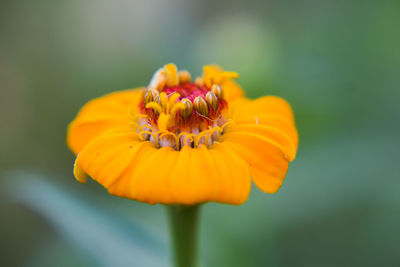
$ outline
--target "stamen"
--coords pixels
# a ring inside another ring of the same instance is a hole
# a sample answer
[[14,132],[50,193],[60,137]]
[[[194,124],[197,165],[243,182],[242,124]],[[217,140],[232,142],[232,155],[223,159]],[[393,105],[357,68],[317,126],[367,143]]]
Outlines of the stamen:
[[199,96],[195,98],[193,103],[194,105],[194,107],[198,113],[204,116],[208,117],[208,107],[207,102],[201,97]]
[[214,84],[213,84],[211,88],[211,92],[213,92],[216,96],[219,99],[223,99],[223,91],[220,85]]
[[183,118],[185,119],[192,115],[193,108],[193,104],[192,103],[189,99],[185,98],[186,99],[182,99],[180,103],[181,103],[185,106],[184,107],[180,109],[180,113]]
[[218,101],[217,96],[211,91],[206,94],[206,100],[209,106],[215,111],[217,110],[218,105]]
[[217,66],[206,66],[202,77],[196,78],[193,84],[190,73],[186,70],[178,71],[177,67],[173,64],[167,64],[162,68],[158,69],[154,75],[148,87],[143,90],[143,99],[139,106],[143,114],[131,116],[133,121],[132,125],[143,140],[150,140],[157,148],[167,146],[173,147],[178,150],[187,145],[196,148],[203,144],[210,146],[219,139],[225,127],[232,122],[226,122],[224,116],[223,109],[227,107],[226,102],[223,98],[223,84],[228,80],[239,76],[233,72],[225,72]]

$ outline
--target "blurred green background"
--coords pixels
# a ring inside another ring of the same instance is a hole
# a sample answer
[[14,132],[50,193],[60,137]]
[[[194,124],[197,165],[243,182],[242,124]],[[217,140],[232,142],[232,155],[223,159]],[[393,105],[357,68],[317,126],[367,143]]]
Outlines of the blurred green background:
[[172,62],[198,76],[204,64],[215,63],[240,74],[239,82],[251,98],[272,94],[286,98],[293,105],[300,137],[300,145],[297,158],[291,165],[286,179],[280,191],[273,195],[262,194],[255,186],[249,199],[243,206],[231,206],[212,203],[202,206],[200,255],[203,266],[400,266],[400,170],[397,151],[400,147],[400,5],[398,1],[221,1],[217,0],[195,1],[104,0],[38,1],[2,1],[0,12],[0,212],[0,266],[170,266],[168,224],[163,206],[152,206],[111,196],[100,186],[91,180],[87,185],[78,184],[71,175],[74,157],[65,144],[66,127],[83,104],[90,99],[115,90],[146,85],[154,71],[165,63]]

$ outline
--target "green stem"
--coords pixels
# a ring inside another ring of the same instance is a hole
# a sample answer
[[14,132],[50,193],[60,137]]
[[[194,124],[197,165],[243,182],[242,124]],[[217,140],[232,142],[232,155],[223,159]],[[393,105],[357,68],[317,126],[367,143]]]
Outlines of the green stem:
[[173,243],[173,254],[176,267],[193,267],[197,266],[197,221],[198,217],[199,205],[194,205],[192,206],[168,206],[169,210],[171,230],[171,236]]

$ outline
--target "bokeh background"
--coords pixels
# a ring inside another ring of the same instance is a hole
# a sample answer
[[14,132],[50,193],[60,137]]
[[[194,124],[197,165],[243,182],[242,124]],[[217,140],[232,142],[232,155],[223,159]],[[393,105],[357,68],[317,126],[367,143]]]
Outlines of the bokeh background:
[[291,165],[286,179],[280,191],[272,196],[264,194],[254,187],[248,202],[239,207],[211,203],[203,206],[200,229],[200,258],[203,266],[400,266],[400,183],[398,153],[400,146],[400,5],[398,1],[322,1],[316,0],[294,1],[224,1],[216,0],[194,1],[105,0],[35,1],[2,1],[0,13],[0,266],[170,266],[168,222],[163,205],[152,206],[111,196],[93,180],[84,185],[77,183],[71,174],[74,157],[65,144],[66,127],[83,104],[90,99],[112,91],[146,85],[154,71],[165,63],[172,62],[198,76],[204,64],[217,63],[240,74],[239,82],[251,98],[269,94],[283,96],[293,105],[300,137],[300,145],[297,158]]

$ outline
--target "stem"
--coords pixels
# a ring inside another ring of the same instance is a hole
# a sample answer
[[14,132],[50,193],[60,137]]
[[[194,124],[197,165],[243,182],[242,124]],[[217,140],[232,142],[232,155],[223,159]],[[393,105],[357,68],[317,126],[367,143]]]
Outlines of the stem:
[[195,205],[191,206],[168,206],[169,212],[170,221],[171,229],[171,235],[173,242],[173,254],[176,267],[193,267],[197,266],[197,222],[199,207],[199,205]]

